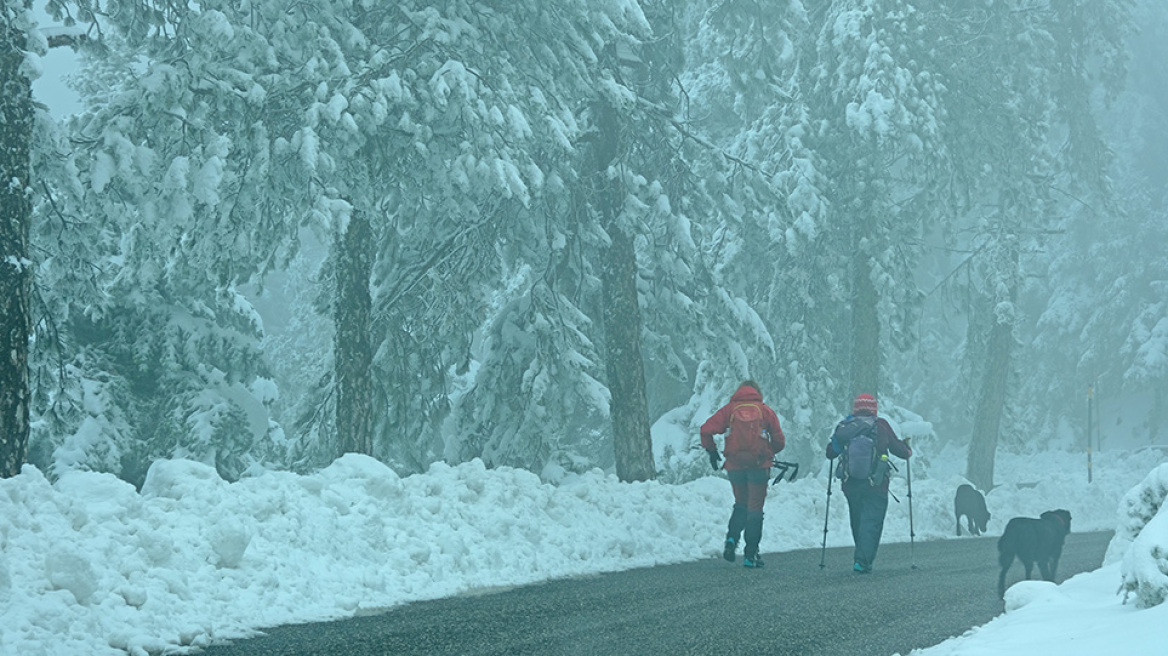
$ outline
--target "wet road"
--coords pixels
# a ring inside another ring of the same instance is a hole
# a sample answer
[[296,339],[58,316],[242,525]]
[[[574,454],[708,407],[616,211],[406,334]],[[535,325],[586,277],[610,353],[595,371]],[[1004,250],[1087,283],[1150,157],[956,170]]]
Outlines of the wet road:
[[[545,583],[500,592],[415,603],[378,615],[340,621],[273,628],[262,637],[205,649],[206,656],[548,655],[716,655],[883,656],[932,645],[986,622],[1003,611],[996,593],[996,537],[925,542],[881,545],[874,573],[860,576],[851,572],[851,548],[827,549],[826,568],[819,569],[820,549],[766,554],[767,569],[747,570],[719,558]],[[1111,533],[1069,534],[1059,568],[1059,581],[1100,566]],[[1021,563],[1014,563],[1006,585],[1022,579]]]

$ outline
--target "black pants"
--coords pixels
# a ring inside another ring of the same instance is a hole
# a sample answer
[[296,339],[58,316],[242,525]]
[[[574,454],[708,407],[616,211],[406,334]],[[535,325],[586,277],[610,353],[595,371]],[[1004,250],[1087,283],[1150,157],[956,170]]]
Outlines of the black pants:
[[881,538],[888,505],[888,494],[883,489],[871,486],[861,480],[857,486],[845,486],[844,493],[848,501],[851,529],[855,545],[854,561],[870,568],[875,559]]

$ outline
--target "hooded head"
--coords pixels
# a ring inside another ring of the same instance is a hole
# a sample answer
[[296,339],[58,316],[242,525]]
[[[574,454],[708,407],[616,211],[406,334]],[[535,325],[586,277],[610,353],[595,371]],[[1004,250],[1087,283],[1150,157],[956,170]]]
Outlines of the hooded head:
[[758,383],[750,379],[741,382],[736,391],[732,396],[731,401],[738,402],[762,402],[762,395]]
[[875,416],[877,413],[877,401],[871,394],[863,393],[858,395],[854,401],[852,415],[868,415]]

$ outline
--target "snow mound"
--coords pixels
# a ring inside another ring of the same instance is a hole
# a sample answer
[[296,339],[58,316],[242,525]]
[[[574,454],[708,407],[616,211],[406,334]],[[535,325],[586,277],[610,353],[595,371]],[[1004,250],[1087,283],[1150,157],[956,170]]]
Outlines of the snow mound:
[[1061,594],[1056,584],[1052,582],[1033,580],[1023,580],[1011,586],[1006,592],[1004,598],[1005,613],[1010,613],[1026,606],[1036,601],[1049,602],[1056,600]]

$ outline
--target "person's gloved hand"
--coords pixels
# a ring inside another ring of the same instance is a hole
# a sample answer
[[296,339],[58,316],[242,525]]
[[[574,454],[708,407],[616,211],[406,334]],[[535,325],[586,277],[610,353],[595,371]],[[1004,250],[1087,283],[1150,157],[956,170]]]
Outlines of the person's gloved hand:
[[712,468],[716,471],[720,468],[720,464],[722,459],[719,453],[713,449],[707,450]]

